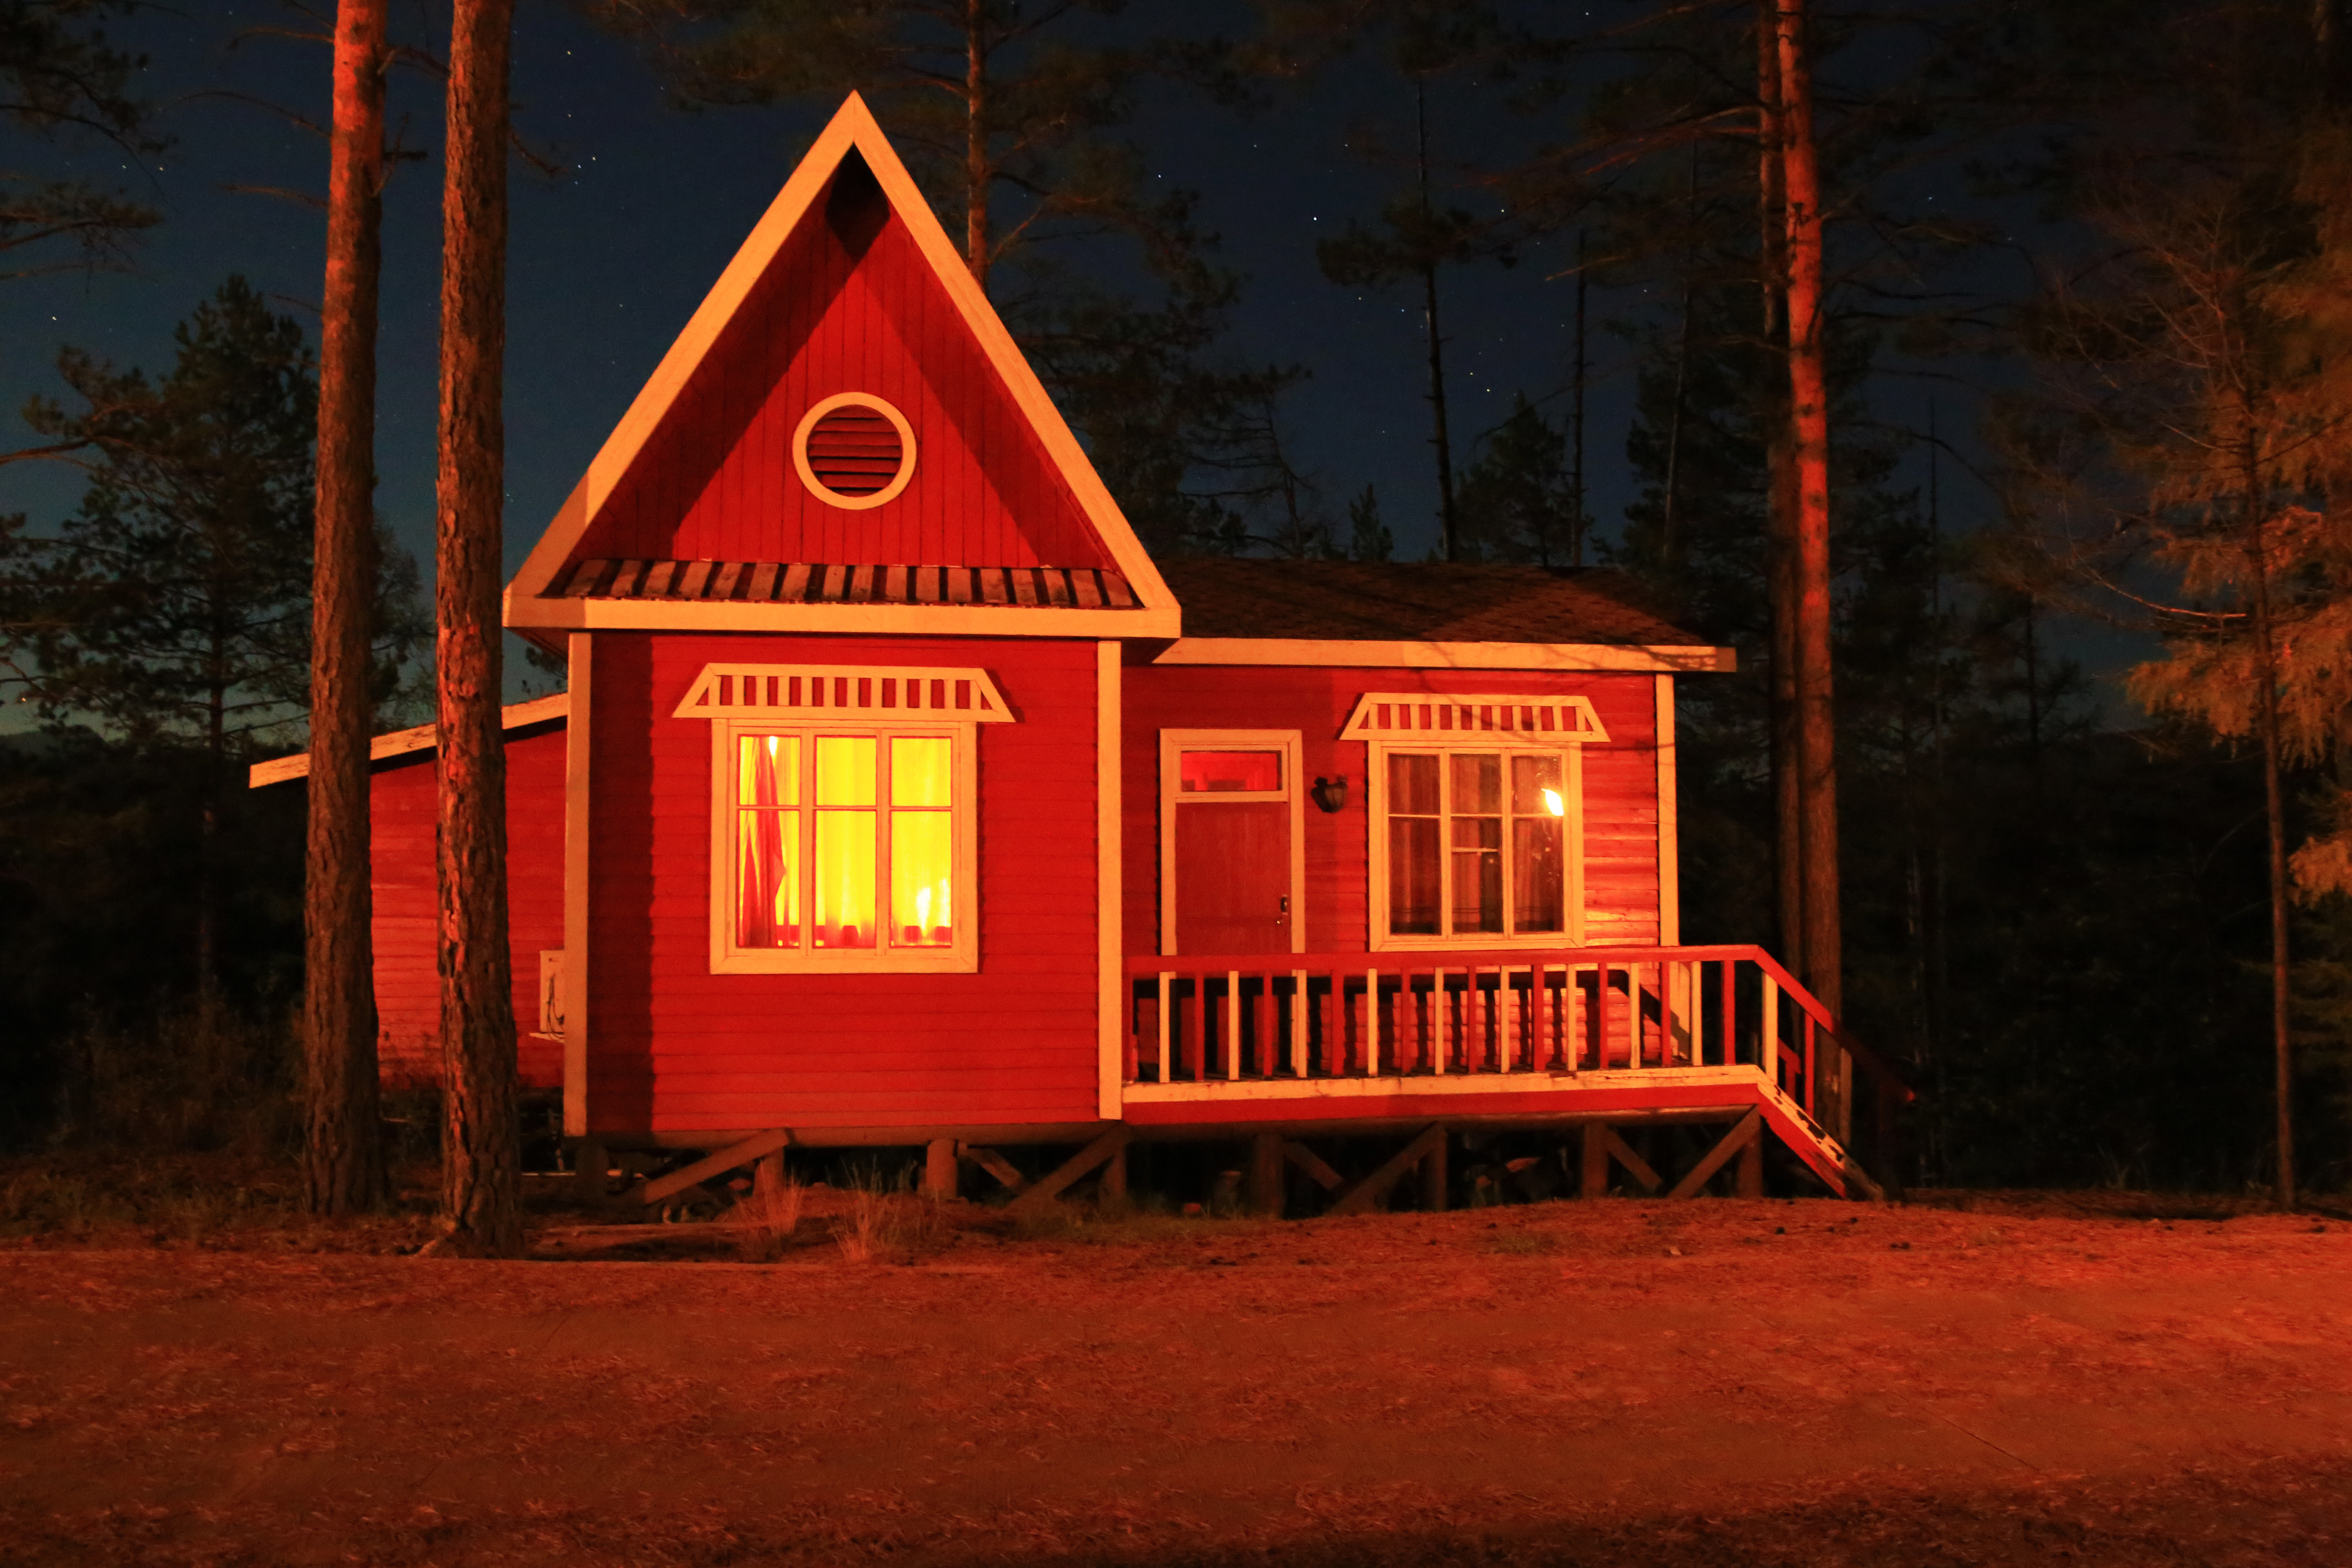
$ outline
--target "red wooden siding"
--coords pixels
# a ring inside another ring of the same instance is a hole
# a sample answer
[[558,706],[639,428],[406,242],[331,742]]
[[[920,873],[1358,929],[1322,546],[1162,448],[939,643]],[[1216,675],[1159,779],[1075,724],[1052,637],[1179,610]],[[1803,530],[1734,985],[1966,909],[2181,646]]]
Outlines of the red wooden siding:
[[[1099,566],[1110,563],[1059,472],[896,215],[872,232],[883,202],[877,191],[845,216],[817,203],[753,289],[576,548],[575,557],[990,566]],[[883,397],[908,417],[916,437],[919,462],[907,489],[872,510],[843,510],[810,495],[795,474],[789,444],[805,411],[826,396],[853,390]]]
[[[601,635],[594,637],[589,1107],[591,1129],[609,1133],[797,1127],[1020,1123],[1094,1120],[1097,1112],[1097,955],[1095,928],[1095,653],[1092,642]],[[1020,722],[979,726],[980,973],[968,974],[710,974],[709,971],[710,723],[669,716],[691,680],[708,661],[983,666],[1003,691]]]
[[1297,729],[1302,736],[1301,785],[1337,773],[1348,780],[1348,805],[1339,814],[1324,814],[1309,801],[1305,810],[1306,947],[1309,952],[1364,951],[1369,940],[1367,744],[1335,740],[1361,693],[1368,690],[1583,696],[1591,700],[1612,742],[1584,748],[1585,941],[1593,945],[1655,943],[1659,937],[1654,678],[1651,675],[1547,674],[1354,668],[1131,667],[1124,672],[1123,774],[1123,951],[1133,955],[1160,952],[1158,736],[1162,729]]
[[[413,1087],[438,1082],[441,1068],[436,957],[436,803],[434,755],[429,751],[377,769],[371,779],[373,936],[382,1077],[388,1086]],[[521,1085],[534,1089],[560,1089],[563,1079],[561,1043],[539,1037],[539,952],[563,946],[562,885],[566,734],[561,723],[509,734],[507,745],[509,927]]]

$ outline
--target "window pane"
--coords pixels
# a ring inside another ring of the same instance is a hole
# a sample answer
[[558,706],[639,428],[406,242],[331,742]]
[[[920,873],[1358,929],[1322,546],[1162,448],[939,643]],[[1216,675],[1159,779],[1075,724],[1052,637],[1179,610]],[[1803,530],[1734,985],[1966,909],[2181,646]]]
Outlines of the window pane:
[[[835,809],[816,812],[814,827],[815,915],[814,945],[821,949],[870,949],[876,945],[876,814],[873,810]],[[822,769],[825,741],[820,741],[818,756]],[[873,743],[866,743],[870,757]],[[870,799],[872,780],[867,780]]]
[[1513,820],[1514,930],[1520,932],[1555,932],[1564,930],[1564,861],[1562,853],[1563,820],[1548,815]]
[[737,812],[736,944],[747,948],[796,948],[800,946],[799,812],[789,810],[754,809]]
[[748,735],[740,738],[738,804],[741,807],[792,805],[799,804],[800,742],[797,736]]
[[1511,811],[1515,816],[1563,816],[1565,810],[1560,760],[1557,754],[1515,755],[1511,760],[1512,773]]
[[950,742],[943,737],[894,738],[891,742],[891,805],[898,806],[948,807],[951,803]]
[[1434,816],[1440,811],[1439,759],[1434,755],[1391,754],[1389,759],[1389,796],[1387,804],[1389,813]]
[[820,806],[839,805],[870,806],[876,803],[877,741],[872,736],[852,737],[824,736],[815,740],[815,804]]
[[1233,751],[1229,752],[1184,752],[1180,758],[1180,789],[1181,793],[1276,792],[1282,790],[1281,752],[1273,751]]
[[1496,754],[1454,754],[1451,756],[1453,798],[1451,810],[1460,815],[1479,814],[1499,815],[1502,810],[1500,757]]
[[[1398,934],[1439,934],[1441,894],[1439,822],[1433,817],[1392,816],[1389,826],[1389,896],[1390,931]],[[1391,763],[1406,760],[1429,763],[1433,784],[1435,758],[1391,759]]]
[[1452,820],[1453,880],[1452,930],[1455,933],[1502,931],[1501,818],[1455,815]]
[[951,907],[952,833],[950,813],[938,810],[902,810],[892,813],[890,854],[891,858],[893,944],[903,947],[947,947],[952,944]]

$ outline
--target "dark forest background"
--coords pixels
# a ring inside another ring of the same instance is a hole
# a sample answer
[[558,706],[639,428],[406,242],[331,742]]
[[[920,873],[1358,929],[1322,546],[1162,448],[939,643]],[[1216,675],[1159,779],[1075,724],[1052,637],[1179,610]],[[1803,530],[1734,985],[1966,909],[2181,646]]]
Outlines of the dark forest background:
[[[2160,382],[2194,406],[2220,384],[2212,363],[2163,355],[2193,232],[2237,281],[2247,333],[2333,365],[2309,279],[2336,278],[2344,140],[2333,7],[2304,1],[1952,5],[1819,11],[1820,122],[1832,227],[1836,655],[1849,1023],[1921,1089],[1909,1137],[1913,1184],[2242,1188],[2269,1182],[2271,1103],[2263,778],[2242,724],[2144,680],[2156,717],[2111,677],[2231,637],[2236,589],[2181,558],[2200,500],[2171,500],[2133,396]],[[1683,911],[1687,940],[1775,943],[1764,539],[1771,359],[1758,284],[1753,5],[1479,6],[1275,0],[1223,13],[1150,5],[1003,7],[989,288],[1154,551],[1418,559],[1449,523],[1458,558],[1623,569],[1692,631],[1740,650],[1741,674],[1682,680]],[[249,762],[300,748],[307,661],[312,321],[226,270],[168,281],[192,302],[168,357],[136,366],[68,348],[0,469],[0,671],[16,721],[0,733],[0,1144],[272,1145],[289,1136],[300,948],[299,795],[243,788]],[[1422,445],[1434,481],[1410,493],[1299,430],[1314,351],[1234,330],[1250,289],[1183,193],[1151,176],[1152,142],[1213,118],[1271,113],[1345,70],[1416,113],[1371,127],[1334,110],[1320,155],[1375,169],[1390,197],[1333,216],[1316,258],[1329,289],[1392,295],[1415,322]],[[135,183],[92,175],[89,148],[152,154],[198,131],[144,89],[136,3],[0,0],[0,272],[136,268],[160,219]],[[823,105],[861,84],[960,237],[968,199],[937,17],[921,4],[647,3],[571,7],[625,43],[680,112]],[[2347,1187],[2352,910],[2329,892],[2295,906],[2302,1176],[2321,1191]],[[1499,277],[1535,270],[1578,328],[1559,374],[1516,389],[1505,417],[1465,416],[1443,321]],[[418,572],[396,530],[383,531],[378,593],[379,727],[422,721],[428,682]],[[2345,749],[2303,747],[2289,775],[2295,844],[2336,831]],[[2276,483],[2332,539],[2333,474],[2300,470]],[[2347,597],[2316,555],[2292,566],[2313,624]],[[397,24],[424,39],[446,19],[420,5]],[[318,19],[290,5],[258,19],[297,32]]]

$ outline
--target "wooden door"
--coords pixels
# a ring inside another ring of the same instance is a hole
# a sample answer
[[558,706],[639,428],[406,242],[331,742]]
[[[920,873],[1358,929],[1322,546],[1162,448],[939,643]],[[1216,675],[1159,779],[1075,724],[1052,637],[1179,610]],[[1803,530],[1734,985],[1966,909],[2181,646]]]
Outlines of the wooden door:
[[1176,952],[1188,955],[1292,952],[1290,805],[1281,801],[1186,802],[1174,805],[1174,892]]

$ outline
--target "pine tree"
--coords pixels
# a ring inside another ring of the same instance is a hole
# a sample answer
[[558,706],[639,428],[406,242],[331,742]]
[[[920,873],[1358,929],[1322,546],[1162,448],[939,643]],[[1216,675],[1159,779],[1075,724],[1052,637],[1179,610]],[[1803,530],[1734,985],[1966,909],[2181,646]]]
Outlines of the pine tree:
[[512,0],[457,0],[449,58],[441,310],[436,622],[439,946],[444,1081],[443,1192],[446,1250],[495,1257],[518,1256],[522,1247],[516,1051],[507,903],[500,624],[506,200]]
[[370,908],[368,589],[373,575],[376,331],[381,254],[385,20],[384,0],[341,0],[336,23],[325,287],[323,294],[317,444],[305,893],[305,1193],[311,1212],[334,1215],[374,1205],[384,1194],[386,1180],[381,1138]]
[[[121,268],[138,236],[161,219],[155,208],[79,178],[38,178],[25,170],[28,142],[79,137],[110,144],[136,163],[170,145],[155,128],[153,107],[137,94],[133,83],[147,59],[111,45],[97,22],[108,14],[129,16],[132,0],[0,0],[0,124],[14,133],[0,184],[0,277],[19,277],[69,268]],[[51,253],[70,246],[70,258]]]
[[1570,460],[1568,434],[1549,422],[1519,393],[1510,416],[1486,437],[1483,454],[1463,472],[1457,500],[1457,560],[1530,562],[1548,566],[1567,564],[1580,552],[1582,527]]

